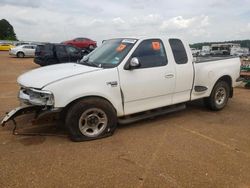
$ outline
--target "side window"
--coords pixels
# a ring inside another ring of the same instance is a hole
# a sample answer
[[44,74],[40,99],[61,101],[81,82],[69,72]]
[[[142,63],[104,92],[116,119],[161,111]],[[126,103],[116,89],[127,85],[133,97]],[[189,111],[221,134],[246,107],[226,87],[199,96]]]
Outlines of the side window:
[[181,40],[177,39],[169,39],[169,41],[174,57],[176,63],[179,64],[186,64],[188,61],[188,59],[186,51],[184,46]]
[[85,38],[77,38],[77,41],[85,41],[87,39]]
[[30,49],[34,49],[34,47],[32,46],[23,46],[23,48]]
[[140,43],[140,44],[135,51],[132,56],[133,57],[131,58],[136,57],[138,58],[141,65],[139,68],[147,68],[154,67],[163,66],[167,64],[167,59],[164,47],[162,41],[158,39],[149,39],[151,40],[146,40]]
[[70,54],[78,53],[78,50],[75,48],[70,46],[66,46],[66,51]]
[[65,56],[69,56],[68,55],[66,51],[64,46],[62,45],[57,45],[56,47],[56,51],[57,57]]

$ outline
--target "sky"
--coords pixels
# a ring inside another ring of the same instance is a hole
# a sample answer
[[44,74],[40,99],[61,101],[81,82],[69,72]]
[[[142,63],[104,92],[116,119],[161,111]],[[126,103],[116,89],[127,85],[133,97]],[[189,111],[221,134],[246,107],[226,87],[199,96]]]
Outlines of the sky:
[[250,0],[206,0],[208,1],[198,0],[132,0],[114,1],[116,0],[89,0],[87,1],[79,0],[0,0],[0,19],[7,19],[13,26],[19,40],[50,42],[60,42],[78,37],[87,37],[100,42],[106,39],[118,37],[138,36],[181,37],[192,43],[208,41],[222,41],[244,39],[250,39]]

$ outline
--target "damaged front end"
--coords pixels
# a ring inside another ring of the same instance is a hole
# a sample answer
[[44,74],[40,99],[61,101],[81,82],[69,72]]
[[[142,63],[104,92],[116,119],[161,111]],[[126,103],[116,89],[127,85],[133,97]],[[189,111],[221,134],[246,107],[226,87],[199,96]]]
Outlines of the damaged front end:
[[61,110],[61,108],[54,108],[54,97],[52,92],[31,88],[21,87],[18,97],[21,103],[21,106],[16,108],[12,110],[8,113],[6,115],[1,122],[1,125],[4,126],[7,122],[11,120],[16,124],[15,119],[18,116],[24,115],[25,114],[34,113],[36,114],[35,118],[38,119],[46,115],[54,113],[59,113]]

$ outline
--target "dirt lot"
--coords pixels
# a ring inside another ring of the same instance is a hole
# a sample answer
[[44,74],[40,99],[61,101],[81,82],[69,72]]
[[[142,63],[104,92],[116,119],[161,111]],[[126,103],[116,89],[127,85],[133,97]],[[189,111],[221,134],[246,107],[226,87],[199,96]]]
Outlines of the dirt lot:
[[[250,187],[250,90],[242,88],[236,88],[234,98],[230,100],[228,105],[222,112],[212,112],[204,108],[201,102],[190,103],[187,109],[183,111],[129,125],[119,126],[115,134],[111,137],[89,142],[73,143],[65,136],[14,136],[11,132],[13,125],[12,121],[5,127],[0,129],[0,187],[200,187],[236,187],[243,188]],[[37,67],[33,62],[32,58],[19,59],[11,57],[5,52],[0,52],[0,117],[3,117],[5,112],[10,110],[18,105],[17,95],[18,87],[16,80],[17,76],[24,72]],[[33,129],[33,131],[64,133],[53,128],[54,126],[41,125],[42,129],[34,127],[26,116],[18,120],[21,129]]]

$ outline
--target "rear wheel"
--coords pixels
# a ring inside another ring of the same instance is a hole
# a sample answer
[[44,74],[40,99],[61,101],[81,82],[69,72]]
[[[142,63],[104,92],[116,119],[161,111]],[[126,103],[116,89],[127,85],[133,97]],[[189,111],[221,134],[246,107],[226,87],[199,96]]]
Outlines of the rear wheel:
[[96,98],[87,98],[81,100],[76,103],[68,110],[65,121],[67,129],[69,130],[70,138],[74,141],[78,141],[91,140],[109,136],[113,134],[117,125],[117,121],[116,112],[113,107],[110,103],[102,99]]
[[217,111],[223,109],[226,105],[228,101],[230,91],[230,87],[228,83],[224,81],[221,81],[217,82],[212,91],[210,96],[209,97],[204,99],[206,106],[212,110]]
[[26,55],[22,52],[18,52],[17,55],[18,58],[22,58]]

